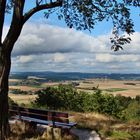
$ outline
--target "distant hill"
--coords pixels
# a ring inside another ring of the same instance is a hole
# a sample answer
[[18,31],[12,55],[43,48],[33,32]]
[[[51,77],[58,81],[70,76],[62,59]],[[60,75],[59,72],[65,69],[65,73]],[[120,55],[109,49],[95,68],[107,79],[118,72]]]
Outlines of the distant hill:
[[98,73],[88,73],[72,72],[11,72],[10,77],[12,79],[27,79],[29,77],[36,77],[41,80],[48,81],[54,81],[71,80],[79,80],[93,78],[102,78],[118,80],[140,80],[140,74],[116,74],[112,73],[114,74]]

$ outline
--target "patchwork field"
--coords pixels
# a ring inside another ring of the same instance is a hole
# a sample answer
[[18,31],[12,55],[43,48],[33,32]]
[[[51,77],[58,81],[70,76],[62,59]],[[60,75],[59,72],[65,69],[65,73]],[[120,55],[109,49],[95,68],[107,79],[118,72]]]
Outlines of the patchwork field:
[[90,79],[86,80],[82,82],[81,81],[78,87],[78,89],[83,90],[91,91],[97,88],[101,89],[102,90],[104,91],[102,92],[110,93],[114,95],[120,94],[124,96],[128,96],[135,97],[136,95],[140,95],[140,81],[129,81],[113,80],[108,79],[110,80],[92,79],[88,80]]
[[[73,81],[79,83],[79,85],[75,87],[78,89],[78,90],[90,92],[95,92],[93,91],[97,88],[101,89],[104,93],[109,93],[114,95],[118,95],[119,94],[123,96],[127,96],[134,97],[137,95],[140,95],[140,81],[126,81],[106,79],[86,79],[88,80]],[[15,89],[21,89],[19,90],[30,92],[30,91],[34,92],[42,88],[44,88],[50,86],[56,86],[61,83],[58,82],[43,82],[40,87],[33,86],[29,85],[30,86],[19,86],[21,85],[10,86],[10,90]],[[11,94],[10,92],[9,96],[15,101],[19,103],[22,103],[27,104],[35,99],[36,95],[21,95]],[[67,81],[66,81],[63,83],[61,84],[66,84],[71,83]],[[18,81],[17,79],[13,79],[9,81]],[[70,82],[72,83],[72,81]]]

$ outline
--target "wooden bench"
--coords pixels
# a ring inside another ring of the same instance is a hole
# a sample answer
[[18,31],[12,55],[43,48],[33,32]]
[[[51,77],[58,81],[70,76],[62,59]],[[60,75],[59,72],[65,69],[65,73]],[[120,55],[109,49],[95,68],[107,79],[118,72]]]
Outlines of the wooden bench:
[[40,124],[47,125],[54,127],[67,128],[69,129],[76,125],[76,123],[74,122],[69,122],[69,117],[68,113],[54,111],[48,110],[43,110],[37,109],[27,108],[16,106],[10,106],[9,109],[9,113],[11,117],[12,118],[18,120],[29,122],[36,124]]

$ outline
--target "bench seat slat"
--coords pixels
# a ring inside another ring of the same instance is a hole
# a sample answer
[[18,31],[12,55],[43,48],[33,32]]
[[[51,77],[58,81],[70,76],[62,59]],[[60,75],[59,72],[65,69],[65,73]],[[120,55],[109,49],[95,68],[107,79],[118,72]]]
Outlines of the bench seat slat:
[[36,124],[40,124],[60,127],[66,128],[70,128],[76,125],[77,125],[77,123],[71,122],[69,122],[69,117],[68,113],[64,112],[60,112],[51,110],[41,110],[37,109],[27,108],[16,106],[10,106],[9,111],[10,114],[12,118],[25,121],[31,122],[35,122]]
[[[21,117],[18,115],[14,116],[12,116],[16,119],[21,119],[21,120],[35,122],[39,124],[52,125],[53,125],[53,122],[51,121],[47,121],[34,118],[22,116]],[[72,127],[76,125],[77,124],[72,122],[66,123],[58,122],[54,122],[55,126],[63,127],[68,128]]]

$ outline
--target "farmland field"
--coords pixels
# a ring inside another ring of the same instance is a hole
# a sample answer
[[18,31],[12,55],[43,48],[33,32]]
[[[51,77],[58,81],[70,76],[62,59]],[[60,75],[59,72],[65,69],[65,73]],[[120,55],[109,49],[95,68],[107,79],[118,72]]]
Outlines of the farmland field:
[[[78,86],[75,87],[80,91],[84,91],[89,93],[94,92],[97,88],[103,91],[103,93],[107,93],[115,95],[121,94],[119,95],[126,96],[135,97],[136,95],[140,95],[140,81],[132,80],[119,80],[103,79],[99,78],[101,79],[93,79],[77,80],[73,81],[53,82],[44,82],[40,83],[40,86],[36,85],[29,85],[31,84],[26,85],[22,85],[22,80],[20,79],[9,79],[9,82],[16,82],[19,84],[15,85],[10,85],[9,89],[12,90],[19,89],[23,91],[35,93],[34,92],[40,89],[45,88],[49,86],[57,86],[61,83],[62,84],[67,84],[75,82],[78,83]],[[10,93],[9,95],[15,102],[20,103],[28,104],[29,103],[35,99],[36,95],[22,95],[18,94],[18,95]],[[26,80],[25,78],[24,80]]]
[[122,80],[115,80],[107,79],[109,80],[99,79],[90,79],[89,81],[89,78],[86,82],[86,80],[82,82],[80,82],[80,86],[79,84],[78,89],[86,91],[85,90],[89,91],[87,90],[90,90],[91,92],[92,89],[97,88],[97,87],[103,91],[103,92],[108,93],[115,95],[118,95],[119,94],[123,96],[128,96],[135,97],[136,95],[140,95],[140,81],[124,80],[126,81]]
[[9,97],[15,101],[16,103],[21,104],[21,103],[28,104],[36,98],[36,95],[19,95],[11,94],[10,92]]
[[[84,80],[81,80],[73,81],[79,83],[79,85],[75,87],[78,88],[76,89],[83,91],[92,92],[97,88],[101,90],[105,93],[109,93],[114,95],[118,95],[119,94],[123,96],[128,96],[135,97],[136,95],[140,95],[140,81],[132,80],[120,80],[102,79],[88,79]],[[15,85],[13,87],[13,85],[9,87],[11,89],[9,90],[15,89],[19,89],[25,91],[30,91],[34,92],[40,89],[50,86],[56,86],[60,84],[60,83],[64,84],[68,84],[74,82],[72,81],[66,81],[62,82],[44,82],[39,85],[41,86],[31,85],[30,84],[25,86],[26,85],[19,85],[21,84]],[[19,81],[16,79],[11,79],[8,81]]]

